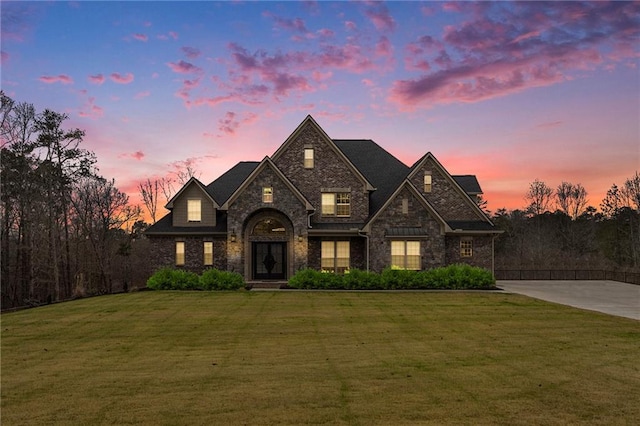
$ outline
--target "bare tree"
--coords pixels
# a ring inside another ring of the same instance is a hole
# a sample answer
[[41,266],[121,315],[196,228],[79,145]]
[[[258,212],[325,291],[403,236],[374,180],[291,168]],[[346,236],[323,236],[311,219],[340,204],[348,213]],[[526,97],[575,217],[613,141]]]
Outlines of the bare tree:
[[621,192],[624,199],[630,208],[634,208],[640,212],[640,174],[636,171],[633,177],[626,180],[622,189]]
[[587,192],[581,184],[574,184],[563,181],[558,187],[556,191],[556,197],[558,205],[562,211],[574,220],[583,213],[588,201],[587,198]]
[[148,179],[139,184],[138,188],[144,204],[151,217],[153,225],[156,221],[158,205],[158,199],[161,183],[156,179],[152,180]]
[[552,200],[553,190],[547,186],[545,182],[535,179],[536,180],[529,185],[529,189],[525,196],[525,199],[528,203],[527,210],[535,215],[539,215],[548,211]]

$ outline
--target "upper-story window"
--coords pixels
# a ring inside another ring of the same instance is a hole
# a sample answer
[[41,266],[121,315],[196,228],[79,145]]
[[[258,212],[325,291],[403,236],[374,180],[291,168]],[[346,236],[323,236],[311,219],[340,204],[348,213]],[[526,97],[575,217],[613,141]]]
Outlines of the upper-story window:
[[201,222],[201,199],[187,199],[187,220],[190,222]]
[[304,167],[308,169],[314,168],[314,149],[312,148],[305,148],[304,151]]
[[432,176],[430,171],[426,171],[424,175],[424,192],[428,193],[431,192],[432,188]]
[[273,203],[273,187],[263,187],[262,194],[262,199],[263,203]]
[[350,217],[350,193],[322,193],[322,216],[327,216]]

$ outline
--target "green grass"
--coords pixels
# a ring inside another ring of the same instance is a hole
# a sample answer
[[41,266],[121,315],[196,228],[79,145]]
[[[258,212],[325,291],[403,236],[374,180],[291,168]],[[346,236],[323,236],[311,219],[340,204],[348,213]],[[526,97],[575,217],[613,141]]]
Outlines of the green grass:
[[239,292],[146,292],[98,297],[2,315],[1,410],[3,425],[42,424],[358,424],[638,424],[640,420],[640,322],[547,303],[520,296],[494,293]]

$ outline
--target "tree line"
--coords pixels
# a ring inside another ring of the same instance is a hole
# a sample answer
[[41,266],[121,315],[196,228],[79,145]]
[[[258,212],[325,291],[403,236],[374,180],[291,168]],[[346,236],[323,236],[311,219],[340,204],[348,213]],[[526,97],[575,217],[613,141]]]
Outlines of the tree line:
[[89,295],[125,290],[135,281],[144,281],[151,272],[146,270],[144,254],[147,249],[141,234],[146,225],[142,220],[141,209],[130,204],[128,196],[117,188],[114,180],[103,177],[97,172],[95,154],[82,147],[84,130],[63,128],[67,115],[48,110],[37,112],[32,104],[16,102],[2,92],[0,113],[1,139],[0,213],[1,219],[1,261],[2,309],[18,306],[35,305]]
[[538,179],[531,183],[524,197],[526,204],[524,208],[510,211],[499,209],[491,216],[496,226],[505,232],[496,241],[495,249],[496,269],[502,270],[517,269],[541,270],[546,269],[602,269],[636,271],[640,270],[640,176],[637,171],[620,186],[614,183],[600,204],[600,211],[588,204],[587,191],[582,185],[563,182],[554,189]]

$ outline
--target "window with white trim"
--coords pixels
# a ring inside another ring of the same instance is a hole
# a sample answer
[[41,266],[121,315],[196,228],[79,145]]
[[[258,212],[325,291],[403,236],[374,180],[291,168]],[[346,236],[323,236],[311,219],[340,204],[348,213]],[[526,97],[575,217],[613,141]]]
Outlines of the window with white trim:
[[187,199],[187,220],[190,222],[201,222],[201,199]]
[[176,266],[184,266],[185,262],[185,242],[183,241],[177,241],[175,247],[175,258]]
[[211,241],[205,241],[203,245],[203,264],[206,266],[212,266],[213,264],[213,242]]
[[314,168],[314,149],[312,148],[305,148],[304,151],[304,167],[308,169]]
[[321,270],[324,272],[343,273],[349,270],[350,264],[350,245],[349,241],[322,241],[321,248]]
[[391,243],[391,268],[414,270],[421,270],[420,242],[418,241],[393,240]]
[[322,215],[325,216],[350,217],[350,193],[344,193],[322,193],[321,203],[322,205]]
[[462,238],[460,241],[460,256],[463,257],[472,257],[473,255],[473,239],[471,238]]
[[263,187],[262,194],[262,202],[265,203],[273,203],[273,187]]

